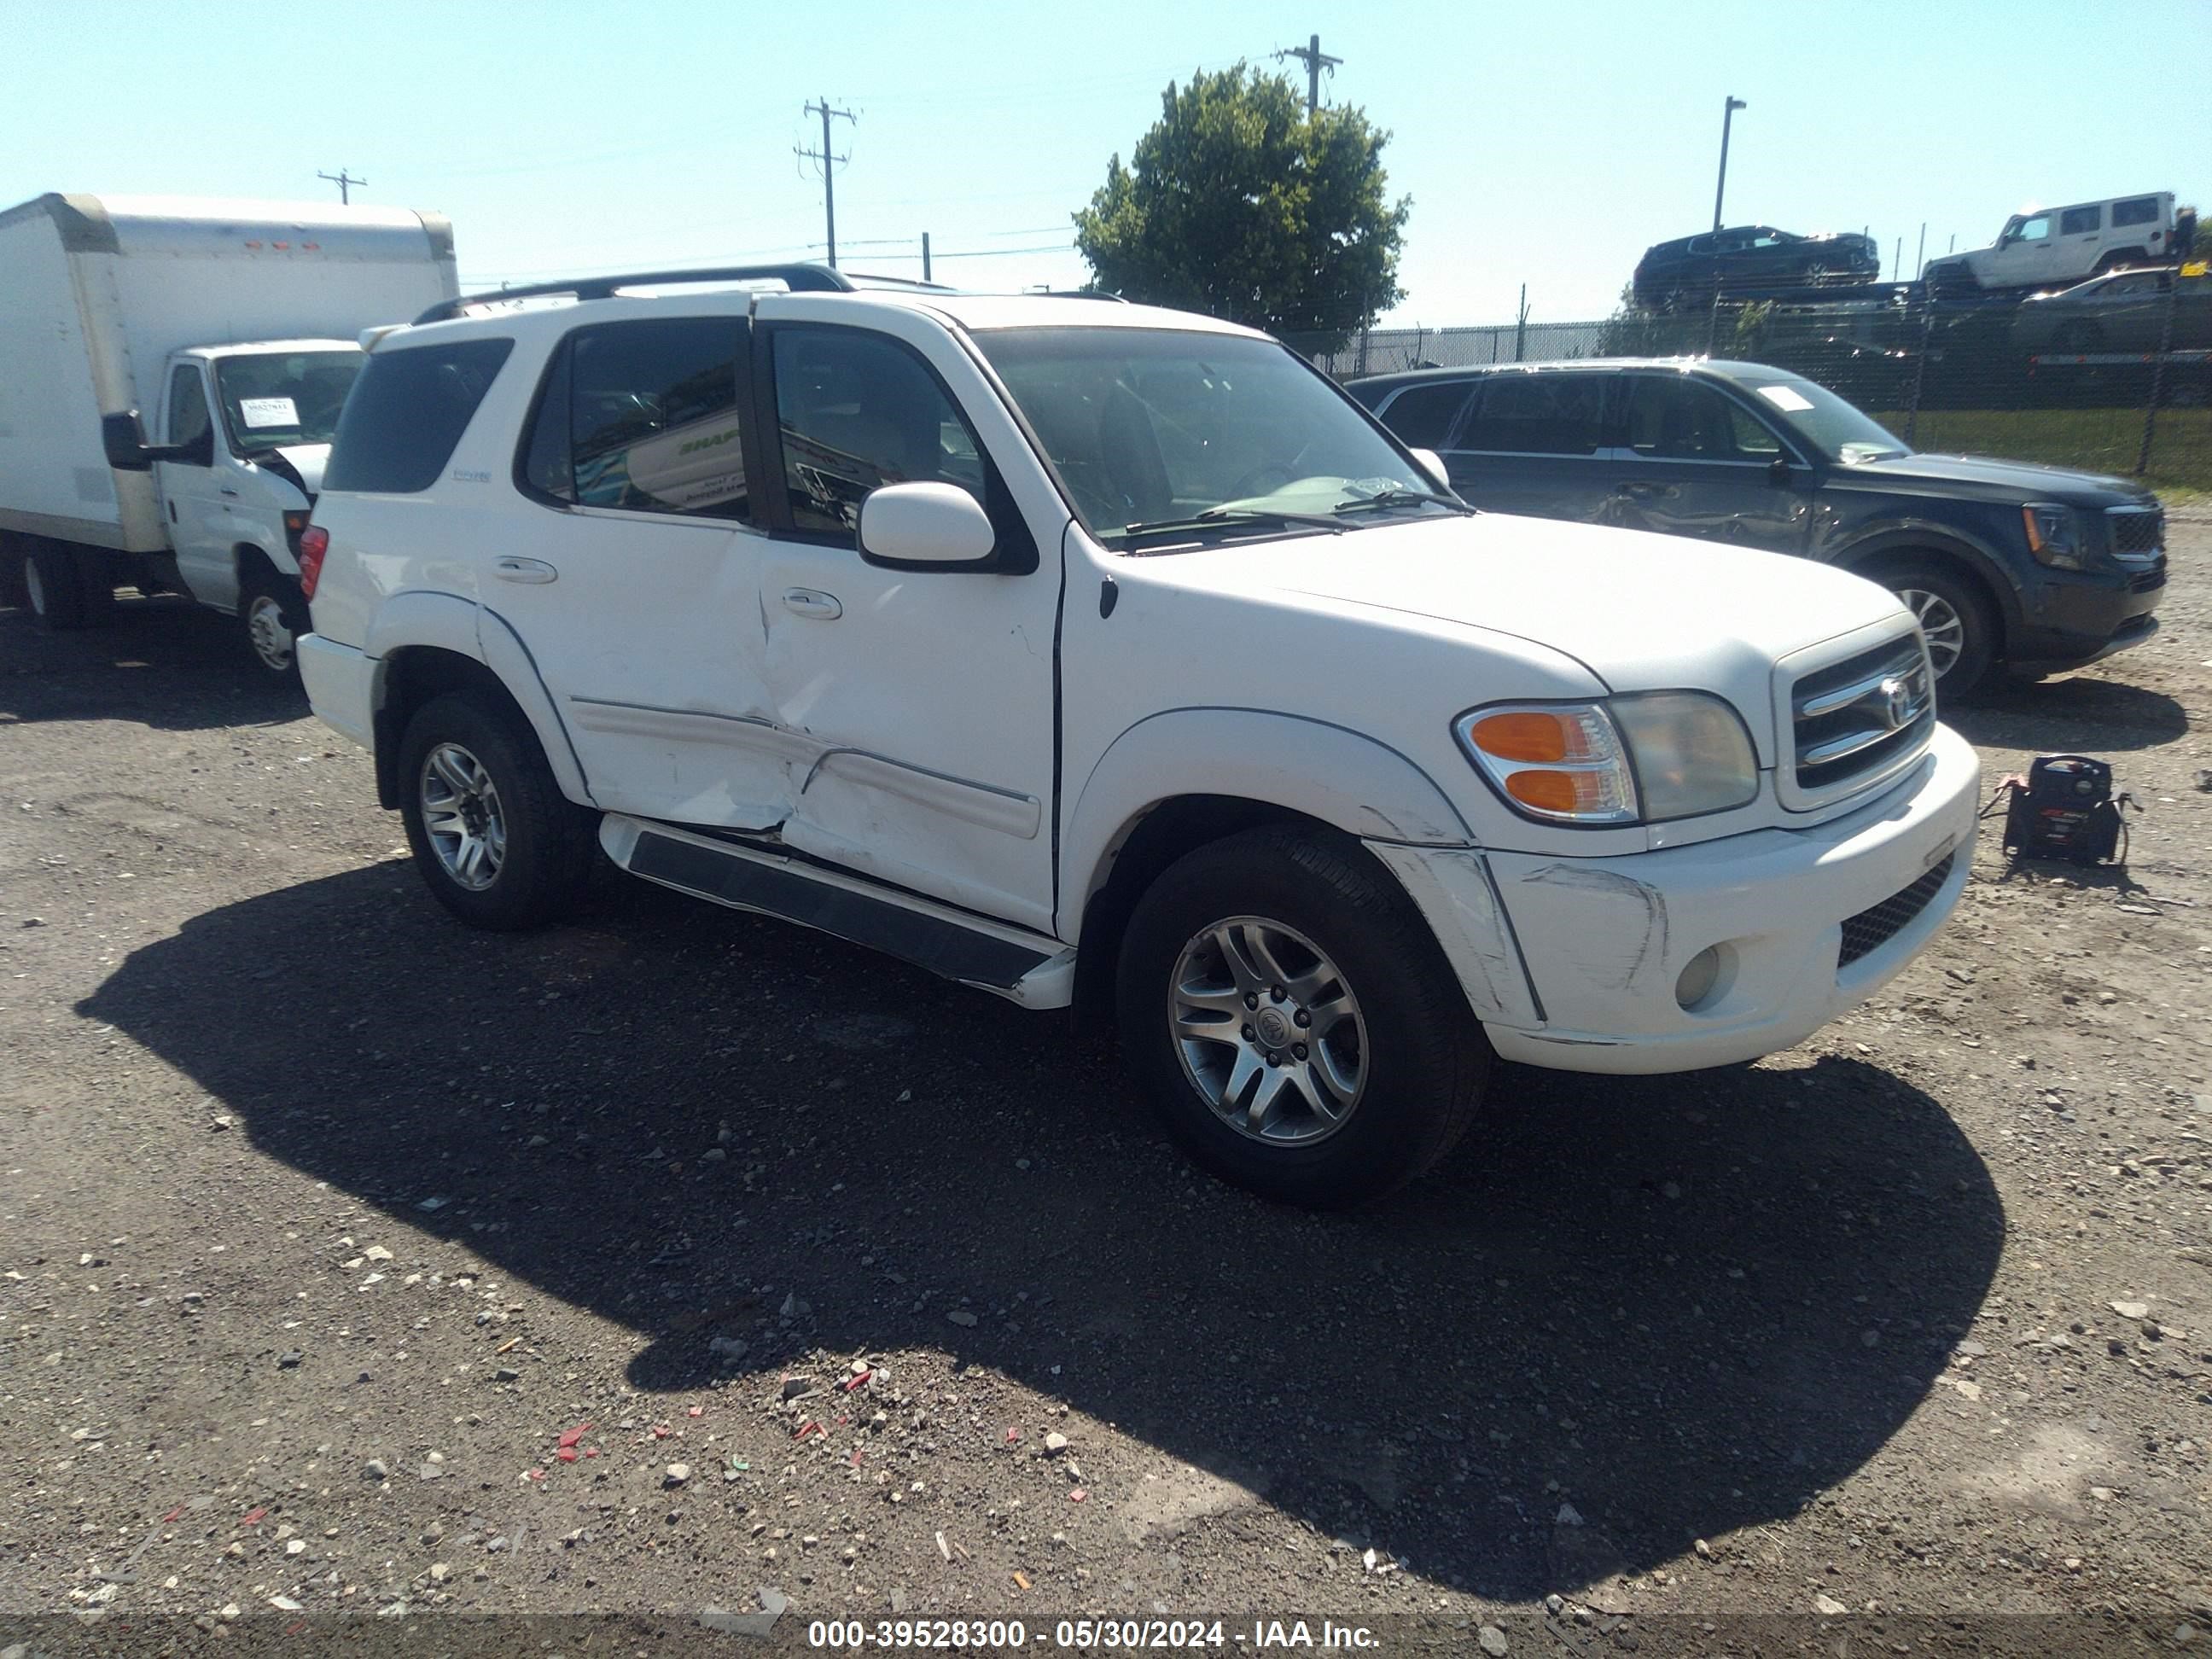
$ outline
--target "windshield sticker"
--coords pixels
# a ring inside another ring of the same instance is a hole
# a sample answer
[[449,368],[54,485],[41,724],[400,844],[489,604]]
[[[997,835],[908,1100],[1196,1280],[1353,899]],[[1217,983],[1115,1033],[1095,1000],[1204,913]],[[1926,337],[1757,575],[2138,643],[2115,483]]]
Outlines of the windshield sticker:
[[1784,386],[1758,387],[1759,395],[1778,409],[1789,412],[1800,412],[1811,410],[1814,406],[1810,401],[1790,387]]
[[289,396],[241,398],[239,407],[243,422],[249,429],[297,426],[299,422],[295,400]]

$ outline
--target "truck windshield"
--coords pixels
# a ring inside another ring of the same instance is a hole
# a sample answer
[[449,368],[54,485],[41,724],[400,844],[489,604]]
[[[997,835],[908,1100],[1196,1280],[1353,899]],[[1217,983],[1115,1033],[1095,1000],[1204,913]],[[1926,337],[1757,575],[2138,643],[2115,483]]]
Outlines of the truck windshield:
[[1772,371],[1744,376],[1740,383],[1808,447],[1830,461],[1850,465],[1910,454],[1908,447],[1869,416],[1835,393],[1798,376]]
[[329,444],[347,394],[365,358],[358,349],[240,354],[218,359],[215,367],[217,397],[232,453],[240,454],[283,447]]
[[1360,528],[1395,514],[1468,510],[1434,495],[1435,488],[1347,398],[1279,343],[1261,338],[1185,331],[1099,326],[978,331],[977,344],[1012,394],[1091,533],[1106,546],[1134,548],[1170,530],[1187,535],[1310,532],[1316,528]]

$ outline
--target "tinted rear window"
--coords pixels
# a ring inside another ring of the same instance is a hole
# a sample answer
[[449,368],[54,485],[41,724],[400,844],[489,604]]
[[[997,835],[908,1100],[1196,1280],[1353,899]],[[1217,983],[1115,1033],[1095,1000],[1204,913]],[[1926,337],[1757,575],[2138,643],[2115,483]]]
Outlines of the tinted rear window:
[[1425,383],[1408,387],[1390,402],[1383,417],[1385,424],[1408,445],[1440,450],[1446,447],[1460,411],[1468,402],[1474,386],[1468,381]]
[[1484,381],[1477,412],[1465,419],[1457,448],[1477,451],[1564,455],[1589,455],[1599,447],[1607,381],[1593,374],[1545,374],[1500,375]]
[[2160,218],[2158,198],[2153,197],[2118,202],[2114,204],[2112,211],[2112,222],[2115,228],[2155,222]]
[[370,493],[413,493],[426,489],[437,479],[512,348],[510,338],[476,338],[373,354],[354,385],[338,422],[324,483],[326,490]]

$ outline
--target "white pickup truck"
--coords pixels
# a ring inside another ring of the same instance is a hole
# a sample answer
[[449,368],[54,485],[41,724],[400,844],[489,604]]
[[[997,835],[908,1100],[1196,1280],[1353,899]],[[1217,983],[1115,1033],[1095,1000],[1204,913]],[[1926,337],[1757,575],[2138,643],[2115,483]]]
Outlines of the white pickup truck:
[[364,206],[50,194],[0,214],[0,595],[54,630],[98,622],[120,585],[177,592],[240,618],[251,662],[276,678],[294,672],[294,634],[305,625],[294,548],[312,506],[338,410],[362,360],[357,336],[370,325],[402,321],[457,291],[450,227],[439,216]]
[[1127,1058],[1173,1132],[1210,1166],[1272,1195],[1319,1205],[1370,1199],[1426,1169],[1461,1136],[1503,1060],[1601,1074],[1682,1070],[1741,1061],[1796,1042],[1886,982],[1941,926],[1968,879],[1978,784],[1973,750],[1936,720],[1927,651],[1911,615],[1875,583],[1809,562],[1595,527],[1477,514],[1340,390],[1267,336],[1194,315],[1073,298],[989,297],[853,281],[806,266],[720,273],[720,285],[616,279],[566,286],[573,303],[454,305],[378,340],[346,409],[301,562],[313,617],[301,666],[316,713],[365,746],[436,898],[476,926],[524,927],[560,915],[601,850],[630,873],[724,904],[793,919],[1031,1006],[1114,1008]]

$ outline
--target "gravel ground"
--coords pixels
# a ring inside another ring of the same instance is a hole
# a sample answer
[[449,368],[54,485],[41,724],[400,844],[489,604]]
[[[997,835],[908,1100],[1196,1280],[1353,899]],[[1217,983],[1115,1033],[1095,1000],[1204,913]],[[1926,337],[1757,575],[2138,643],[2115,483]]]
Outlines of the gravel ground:
[[1988,825],[1960,915],[1924,957],[1858,1015],[1748,1071],[1618,1081],[1504,1070],[1486,1124],[1442,1172],[1374,1213],[1322,1218],[1271,1207],[1194,1171],[1156,1139],[1111,1061],[1068,1028],[854,948],[612,877],[574,924],[526,938],[469,933],[422,892],[360,754],[246,674],[223,622],[170,602],[126,602],[109,631],[50,640],[0,617],[0,1620],[97,1607],[117,1619],[336,1611],[656,1613],[696,1638],[702,1607],[821,1617],[1097,1613],[1494,1621],[1519,1644],[1555,1595],[1552,1632],[1629,1642],[1674,1615],[2101,1613],[2172,1632],[2212,1611],[2212,1205],[2206,979],[2212,971],[2212,796],[2194,787],[2212,696],[2212,518],[2177,525],[2164,635],[2106,666],[1956,711],[1993,781],[2041,750],[2104,754],[2147,806],[2128,876],[2006,871]]

